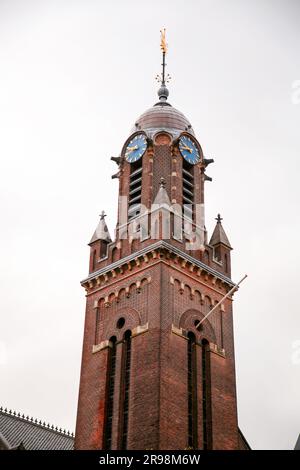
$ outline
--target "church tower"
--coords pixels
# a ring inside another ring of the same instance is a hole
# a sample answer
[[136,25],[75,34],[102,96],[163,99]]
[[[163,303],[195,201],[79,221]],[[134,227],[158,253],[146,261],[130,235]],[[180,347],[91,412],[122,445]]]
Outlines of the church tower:
[[[214,161],[204,158],[201,146],[190,123],[184,115],[169,103],[165,71],[166,42],[163,30],[161,41],[163,60],[158,102],[138,118],[118,157],[112,158],[119,167],[114,177],[119,180],[119,201],[118,220],[114,240],[110,237],[103,212],[90,244],[89,276],[81,283],[86,291],[86,311],[75,443],[75,449],[233,449],[245,448],[246,444],[238,428],[237,413],[232,308],[232,294],[220,302],[234,286],[231,276],[231,246],[218,215],[214,232],[208,242],[204,219],[204,191],[206,182],[212,179],[206,175],[206,167]],[[214,311],[207,315],[215,305]]]

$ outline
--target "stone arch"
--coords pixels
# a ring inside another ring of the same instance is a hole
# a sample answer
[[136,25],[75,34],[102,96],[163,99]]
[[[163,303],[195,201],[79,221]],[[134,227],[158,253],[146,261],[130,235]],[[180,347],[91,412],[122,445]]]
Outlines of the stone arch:
[[132,294],[136,287],[136,281],[134,281],[130,283],[129,288],[129,293]]
[[203,302],[203,296],[199,289],[195,289],[195,298],[202,306]]
[[[101,338],[101,341],[105,340],[113,336],[117,336],[117,341],[121,341],[126,330],[130,330],[131,331],[138,326],[141,325],[141,319],[140,315],[138,311],[132,308],[118,308],[109,318],[107,321],[103,331],[103,338]],[[121,317],[125,319],[124,325],[120,330],[117,326],[118,321]]]
[[145,277],[141,279],[141,284],[140,284],[142,288],[145,284],[146,286],[149,282],[149,279],[146,277]]
[[119,299],[123,296],[125,295],[125,287],[121,287],[119,291],[119,296],[118,294]]
[[186,331],[190,331],[194,333],[198,341],[200,341],[204,338],[208,340],[208,341],[212,343],[216,343],[216,335],[213,327],[208,318],[202,324],[202,328],[200,331],[196,329],[195,322],[203,319],[205,315],[201,311],[194,309],[187,309],[181,316],[179,322],[179,327]]
[[111,256],[112,262],[114,262],[119,259],[119,253],[118,253],[119,251],[117,247],[115,247],[112,249],[112,253]]
[[127,285],[123,285],[119,290],[114,290],[104,295],[103,293],[96,302],[96,307],[107,307],[111,305],[114,301],[119,302],[121,298],[125,295],[126,297],[130,297],[134,292],[140,293],[142,288],[146,285],[151,282],[151,277],[143,277],[141,281],[138,279],[134,281]]

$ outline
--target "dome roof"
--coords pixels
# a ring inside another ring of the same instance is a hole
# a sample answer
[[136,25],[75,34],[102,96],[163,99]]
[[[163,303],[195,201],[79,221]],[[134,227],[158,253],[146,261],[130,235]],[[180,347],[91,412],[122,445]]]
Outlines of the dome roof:
[[169,103],[159,102],[143,113],[137,120],[134,128],[132,132],[139,130],[144,130],[151,137],[160,130],[165,130],[171,133],[174,137],[179,135],[181,132],[186,131],[194,135],[194,132],[187,118],[180,111],[173,107]]

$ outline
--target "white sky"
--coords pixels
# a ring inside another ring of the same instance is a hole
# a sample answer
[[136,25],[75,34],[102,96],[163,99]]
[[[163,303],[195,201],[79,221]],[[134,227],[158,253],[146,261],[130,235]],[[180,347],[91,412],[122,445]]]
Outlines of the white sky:
[[1,265],[0,404],[72,430],[75,426],[85,304],[85,294],[79,283],[87,274],[89,252],[87,244],[98,221],[98,215],[104,208],[112,232],[116,220],[117,200],[117,181],[110,178],[117,168],[109,156],[118,155],[131,127],[142,112],[155,103],[157,86],[154,77],[160,70],[159,29],[166,26],[169,46],[168,71],[172,76],[169,101],[187,115],[207,157],[216,159],[207,172],[214,178],[206,187],[206,224],[211,233],[218,211],[224,218],[223,224],[233,246],[233,276],[236,281],[246,272],[249,276],[238,293],[234,302],[239,424],[251,446],[256,449],[293,449],[300,429],[299,389],[300,383],[299,275],[299,209],[300,99],[292,99],[293,83],[300,78],[300,2],[284,0],[227,0],[143,1],[0,0],[0,163]]

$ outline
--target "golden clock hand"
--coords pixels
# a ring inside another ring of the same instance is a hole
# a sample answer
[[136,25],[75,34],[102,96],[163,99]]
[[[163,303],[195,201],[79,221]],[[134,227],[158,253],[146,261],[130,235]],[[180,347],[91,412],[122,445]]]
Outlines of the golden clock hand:
[[186,146],[181,145],[183,146],[180,147],[184,150],[188,150],[191,154],[192,153],[192,149],[190,147]]
[[133,146],[135,147],[127,147],[127,152],[125,153],[131,153],[133,151],[138,149],[140,147],[136,146]]

